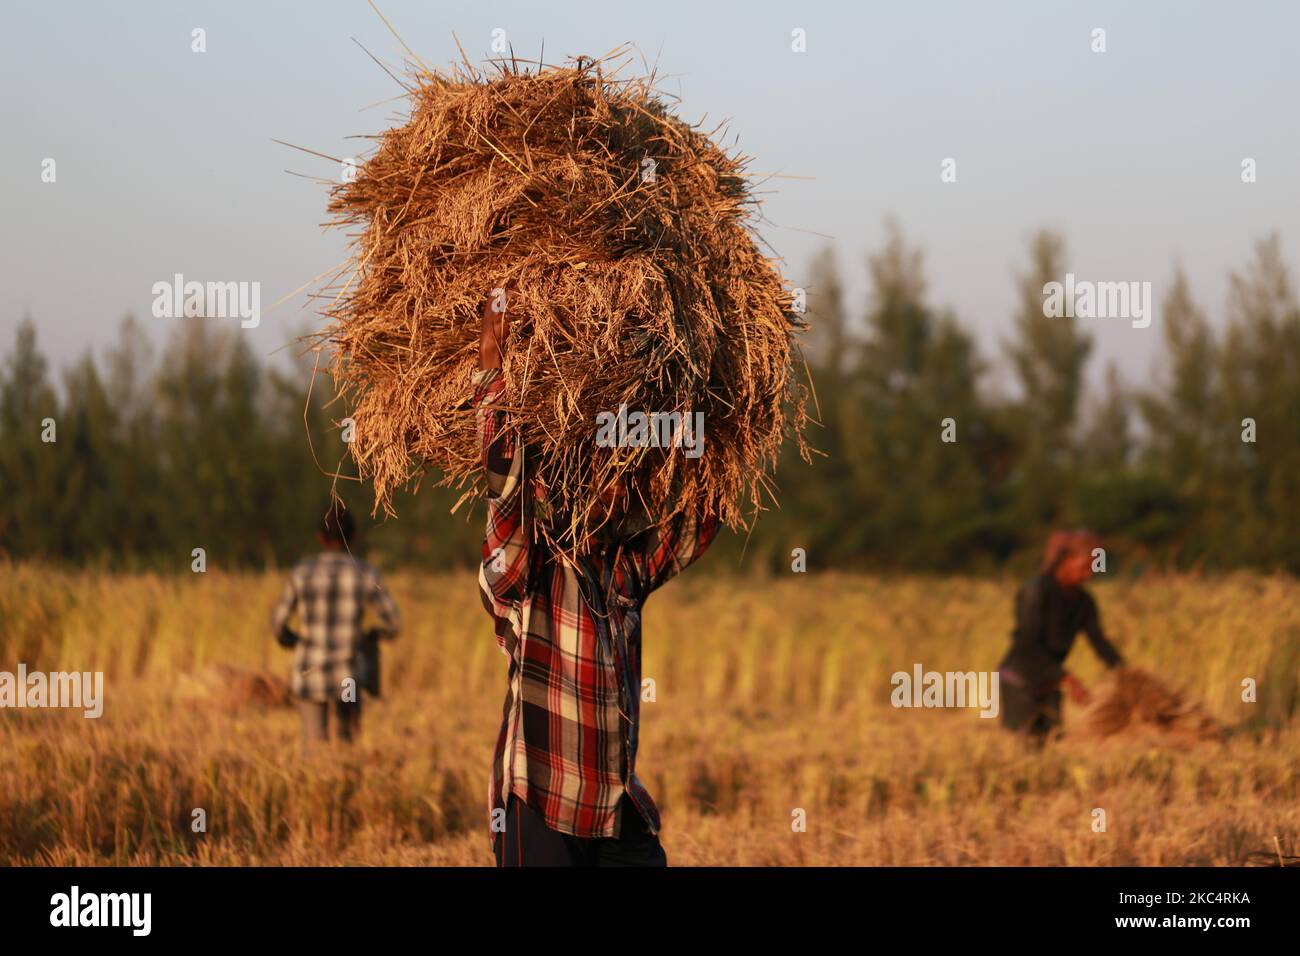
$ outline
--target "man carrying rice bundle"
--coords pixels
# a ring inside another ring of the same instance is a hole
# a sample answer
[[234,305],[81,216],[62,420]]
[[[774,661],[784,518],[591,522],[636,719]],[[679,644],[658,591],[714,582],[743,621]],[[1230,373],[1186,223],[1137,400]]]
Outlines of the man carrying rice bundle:
[[508,664],[509,687],[493,765],[490,814],[494,851],[499,865],[664,865],[656,807],[637,776],[641,610],[648,595],[701,555],[722,523],[739,530],[776,499],[773,475],[783,440],[794,437],[805,460],[806,388],[795,373],[796,333],[804,327],[791,289],[752,232],[758,208],[742,158],[725,152],[709,134],[675,117],[647,78],[619,78],[621,65],[579,57],[571,66],[524,70],[511,58],[486,75],[472,67],[447,75],[422,69],[412,73],[410,122],[384,132],[373,155],[333,194],[331,208],[340,224],[356,225],[353,271],[334,296],[331,368],[356,428],[348,451],[382,507],[391,511],[391,491],[427,473],[488,503],[480,586]]
[[499,866],[666,865],[657,834],[660,826],[657,807],[635,774],[641,676],[640,612],[648,595],[703,554],[717,532],[717,519],[699,509],[681,514],[668,525],[622,536],[627,507],[623,488],[611,485],[598,499],[600,527],[578,542],[573,558],[551,549],[533,534],[538,498],[545,494],[527,474],[525,449],[502,406],[510,401],[500,372],[509,326],[508,312],[493,310],[500,300],[490,296],[485,305],[475,399],[489,490],[488,514],[479,581],[485,606],[494,619],[498,643],[509,658],[508,693],[494,755],[491,790],[494,852]]
[[1016,625],[1012,635],[1013,645],[999,666],[1003,725],[1010,729],[1027,731],[1038,745],[1061,723],[1062,688],[1066,689],[1077,703],[1087,703],[1088,695],[1081,683],[1062,667],[1078,634],[1083,632],[1093,649],[1110,669],[1123,665],[1123,658],[1104,635],[1095,599],[1081,585],[1092,576],[1092,550],[1100,544],[1096,536],[1086,531],[1058,531],[1049,536],[1039,573],[1018,591],[1015,603]]

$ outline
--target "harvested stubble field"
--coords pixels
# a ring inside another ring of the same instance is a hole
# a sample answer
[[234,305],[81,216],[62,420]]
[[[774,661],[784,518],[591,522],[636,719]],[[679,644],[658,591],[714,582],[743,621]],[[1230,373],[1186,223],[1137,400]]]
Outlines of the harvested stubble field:
[[[973,711],[893,709],[889,675],[919,662],[932,670],[992,669],[1006,646],[1014,581],[825,575],[754,581],[693,572],[647,605],[645,675],[656,682],[656,702],[644,704],[640,772],[665,812],[664,844],[673,865],[1244,864],[1300,854],[1300,728],[1295,711],[1300,604],[1295,581],[1282,577],[1164,578],[1102,583],[1095,588],[1109,629],[1127,657],[1184,688],[1232,731],[1225,741],[1179,750],[1142,737],[1059,740],[1038,754]],[[222,685],[203,678],[221,663],[285,675],[290,660],[266,631],[267,614],[282,581],[277,575],[120,576],[10,565],[0,575],[0,670],[103,670],[106,708],[99,721],[52,710],[0,710],[0,864],[489,864],[485,811],[487,766],[500,713],[505,666],[469,575],[395,575],[389,580],[408,627],[384,658],[386,699],[368,705],[362,742],[345,761],[299,758],[295,712],[223,699]],[[1099,666],[1081,641],[1069,663],[1089,684],[1099,678]],[[1259,703],[1239,700],[1244,676],[1260,681]],[[192,809],[206,809],[208,832],[191,833]],[[807,811],[807,832],[792,832],[793,809]],[[1107,832],[1093,832],[1093,808],[1106,810]]]

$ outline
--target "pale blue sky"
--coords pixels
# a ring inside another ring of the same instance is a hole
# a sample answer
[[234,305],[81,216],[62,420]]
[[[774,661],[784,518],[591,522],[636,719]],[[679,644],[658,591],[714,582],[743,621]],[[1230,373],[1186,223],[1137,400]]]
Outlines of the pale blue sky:
[[[1052,225],[1068,236],[1071,269],[1083,279],[1151,281],[1159,298],[1179,260],[1211,314],[1222,314],[1228,269],[1245,263],[1257,238],[1281,229],[1288,262],[1300,263],[1300,67],[1294,53],[1300,30],[1300,5],[1285,2],[967,3],[693,2],[417,3],[382,0],[379,6],[409,44],[431,65],[456,59],[453,32],[475,60],[488,55],[493,28],[501,27],[521,55],[535,55],[544,40],[548,62],[633,41],[659,67],[665,89],[681,96],[684,118],[726,118],[755,169],[816,177],[775,181],[766,235],[799,285],[822,233],[832,235],[855,297],[865,296],[863,255],[880,242],[889,213],[925,248],[932,298],[978,332],[986,355],[1009,333],[1015,295],[1012,278],[1034,227]],[[360,146],[346,136],[381,131],[401,104],[362,109],[400,91],[351,39],[392,64],[402,60],[400,47],[364,1],[276,2],[56,2],[9,4],[0,36],[0,170],[6,223],[0,234],[0,352],[24,313],[36,320],[45,350],[61,363],[112,340],[119,317],[132,310],[161,338],[179,320],[150,317],[151,285],[181,271],[188,279],[261,281],[264,307],[344,257],[343,234],[323,231],[325,189],[284,170],[333,177],[333,165],[274,144],[279,138],[334,155],[354,155]],[[1144,378],[1159,350],[1159,322],[1142,331],[1115,320],[1095,323],[1101,359],[1116,358],[1130,378]],[[258,352],[269,353],[316,320],[297,300],[270,313],[249,334]],[[1258,161],[1258,183],[1240,183],[1240,161],[1249,155]],[[940,161],[958,161],[958,183],[940,183]],[[1092,28],[1107,30],[1107,53],[1089,51]],[[207,53],[190,52],[192,28],[207,30]],[[44,157],[57,160],[57,184],[39,180]],[[807,53],[790,52],[794,27],[807,30]]]

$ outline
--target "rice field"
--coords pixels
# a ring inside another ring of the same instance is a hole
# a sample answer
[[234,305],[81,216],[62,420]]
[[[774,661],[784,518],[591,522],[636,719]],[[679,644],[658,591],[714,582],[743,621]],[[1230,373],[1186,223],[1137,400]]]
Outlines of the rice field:
[[[645,676],[654,681],[654,701],[644,703],[638,771],[662,808],[667,856],[674,865],[1240,865],[1300,856],[1300,594],[1292,578],[1243,575],[1221,578],[1161,577],[1103,582],[1094,587],[1107,629],[1128,659],[1181,687],[1231,730],[1226,741],[1179,748],[1147,735],[1095,740],[1068,736],[1038,752],[973,710],[896,709],[889,704],[895,670],[993,670],[1006,646],[1014,580],[793,574],[769,580],[690,573],[651,599],[645,616]],[[209,675],[221,664],[287,676],[290,658],[270,637],[266,620],[283,579],[273,574],[118,575],[11,565],[0,567],[0,669],[104,671],[105,709],[98,721],[56,710],[0,710],[0,864],[490,865],[485,784],[504,691],[505,666],[469,575],[395,574],[389,580],[407,628],[384,656],[385,699],[367,703],[361,743],[351,750],[299,755],[297,715],[289,708],[258,705]],[[1101,667],[1081,640],[1067,664],[1091,687],[1100,679]],[[1244,678],[1257,681],[1258,700],[1241,701]],[[196,808],[206,816],[206,832],[193,830]]]

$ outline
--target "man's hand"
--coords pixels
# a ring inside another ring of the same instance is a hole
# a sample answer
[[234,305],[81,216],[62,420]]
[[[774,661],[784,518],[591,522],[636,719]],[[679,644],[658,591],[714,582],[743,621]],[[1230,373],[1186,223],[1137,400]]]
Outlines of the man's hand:
[[509,331],[508,302],[515,291],[511,286],[493,288],[485,300],[482,313],[482,326],[479,361],[480,369],[500,368],[504,357],[505,346]]
[[1084,705],[1088,704],[1090,700],[1090,695],[1078,679],[1071,674],[1067,674],[1062,679],[1061,684],[1068,693],[1072,701],[1077,704]]

